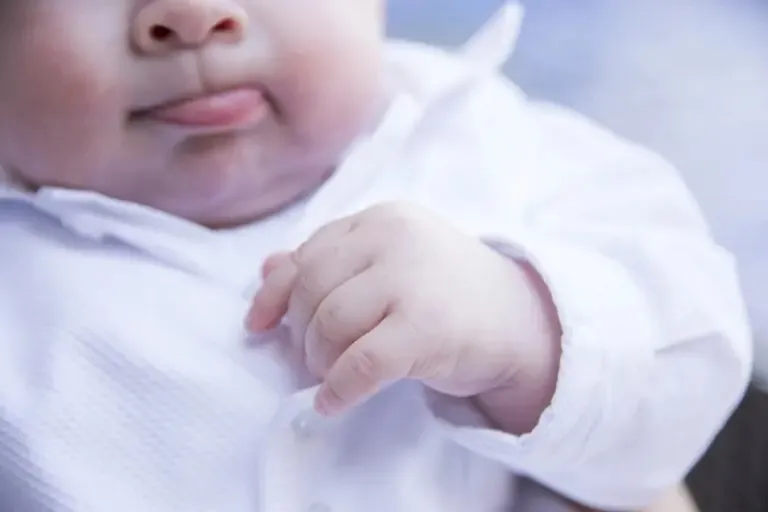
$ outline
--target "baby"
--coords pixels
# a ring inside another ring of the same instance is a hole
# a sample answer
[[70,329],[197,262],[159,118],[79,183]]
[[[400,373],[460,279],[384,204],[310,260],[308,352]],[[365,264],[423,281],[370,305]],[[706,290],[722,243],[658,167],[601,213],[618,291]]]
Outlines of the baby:
[[515,509],[515,475],[528,477],[588,507],[613,510],[642,508],[683,477],[730,413],[745,387],[751,368],[750,338],[732,258],[716,245],[677,174],[656,157],[565,111],[529,101],[498,72],[514,46],[521,12],[508,5],[477,36],[451,54],[416,44],[384,42],[383,0],[8,0],[0,8],[0,162],[6,177],[0,196],[0,497],[8,512],[103,512],[501,512]]

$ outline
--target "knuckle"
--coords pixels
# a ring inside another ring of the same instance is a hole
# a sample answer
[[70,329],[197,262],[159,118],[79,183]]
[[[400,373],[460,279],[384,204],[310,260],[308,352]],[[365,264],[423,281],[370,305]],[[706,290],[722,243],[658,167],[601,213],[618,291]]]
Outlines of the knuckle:
[[319,307],[316,314],[315,327],[318,336],[323,339],[330,341],[339,341],[340,327],[344,322],[344,305],[335,301],[324,301]]
[[325,386],[324,401],[330,405],[334,406],[345,403],[349,398],[340,385],[336,381],[330,380],[325,381]]
[[387,216],[394,215],[405,203],[401,201],[385,201],[375,205],[370,208],[370,212],[379,216]]
[[385,220],[394,221],[405,219],[409,219],[418,218],[420,210],[418,206],[404,201],[390,201],[379,204],[373,207],[372,210],[378,218]]
[[298,298],[305,300],[309,300],[316,295],[321,286],[317,273],[310,271],[304,271],[299,273],[297,278],[294,292]]
[[350,355],[348,362],[350,373],[354,375],[361,382],[366,385],[371,385],[379,381],[381,377],[383,367],[381,358],[377,353],[367,349],[363,348],[357,350]]
[[420,207],[404,202],[393,202],[391,203],[386,203],[373,207],[371,218],[376,227],[376,231],[380,233],[385,234],[388,239],[420,239],[423,234],[422,227],[424,224],[423,219],[426,217]]
[[301,268],[305,267],[311,259],[312,250],[312,246],[309,241],[301,244],[293,253],[293,257],[295,264]]
[[295,250],[295,257],[299,265],[307,265],[327,251],[329,247],[337,246],[339,241],[350,232],[352,225],[351,221],[347,218],[343,218],[331,222],[322,226],[318,229],[303,243]]

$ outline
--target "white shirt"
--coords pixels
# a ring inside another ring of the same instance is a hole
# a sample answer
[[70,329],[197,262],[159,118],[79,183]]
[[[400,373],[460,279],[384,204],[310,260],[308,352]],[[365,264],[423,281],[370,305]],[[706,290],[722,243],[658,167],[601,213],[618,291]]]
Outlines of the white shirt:
[[[682,478],[736,404],[751,372],[751,342],[732,258],[714,244],[694,204],[675,172],[653,155],[620,140],[575,115],[550,106],[531,103],[497,72],[514,45],[520,11],[510,6],[455,56],[410,43],[391,43],[388,60],[401,91],[376,133],[356,141],[339,170],[316,195],[284,216],[236,234],[217,233],[151,209],[83,192],[46,188],[33,195],[4,188],[0,202],[0,498],[9,510],[31,512],[209,512],[502,512],[514,505],[514,473],[531,476],[578,501],[606,509],[640,508]],[[399,383],[358,409],[334,420],[319,419],[310,409],[315,385],[278,331],[259,340],[248,340],[241,326],[259,275],[258,255],[292,247],[326,222],[388,199],[416,202],[445,216],[461,228],[532,262],[550,287],[564,327],[562,364],[555,397],[534,432],[521,438],[490,429],[467,402],[426,394],[416,382]]]

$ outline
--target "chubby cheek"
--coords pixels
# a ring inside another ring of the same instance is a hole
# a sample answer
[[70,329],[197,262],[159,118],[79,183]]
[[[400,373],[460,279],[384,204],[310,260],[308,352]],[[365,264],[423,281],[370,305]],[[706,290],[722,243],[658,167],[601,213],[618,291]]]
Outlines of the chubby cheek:
[[316,24],[304,27],[302,31],[289,31],[280,48],[281,61],[276,77],[281,113],[299,141],[307,145],[318,144],[337,144],[353,137],[373,121],[372,117],[378,113],[376,107],[383,102],[384,87],[383,80],[382,45],[375,33],[362,27],[352,27],[344,24],[334,27],[332,22],[338,20],[328,20],[328,24]]
[[121,93],[111,73],[113,66],[104,56],[99,56],[96,47],[86,48],[82,42],[48,29],[44,37],[30,37],[17,43],[12,52],[5,52],[0,67],[3,71],[13,65],[13,73],[5,73],[0,88],[0,120],[4,144],[2,157],[10,160],[9,164],[31,182],[81,186],[106,163],[107,154],[113,153],[123,126],[121,108]]

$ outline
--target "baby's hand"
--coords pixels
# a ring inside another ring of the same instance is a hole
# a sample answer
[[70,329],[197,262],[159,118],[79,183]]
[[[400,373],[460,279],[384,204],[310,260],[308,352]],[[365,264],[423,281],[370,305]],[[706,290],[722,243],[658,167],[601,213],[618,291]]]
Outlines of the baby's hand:
[[531,285],[527,270],[474,238],[463,234],[445,221],[413,206],[397,203],[377,206],[323,227],[294,253],[274,256],[265,263],[265,283],[254,299],[247,324],[254,332],[273,328],[286,313],[293,340],[304,347],[308,369],[323,380],[315,407],[322,413],[333,414],[361,401],[385,384],[407,378],[421,380],[430,388],[449,395],[467,397],[514,385],[533,368],[552,365],[536,360],[544,351],[535,348],[536,339],[526,339],[529,323],[542,316],[533,310]]

